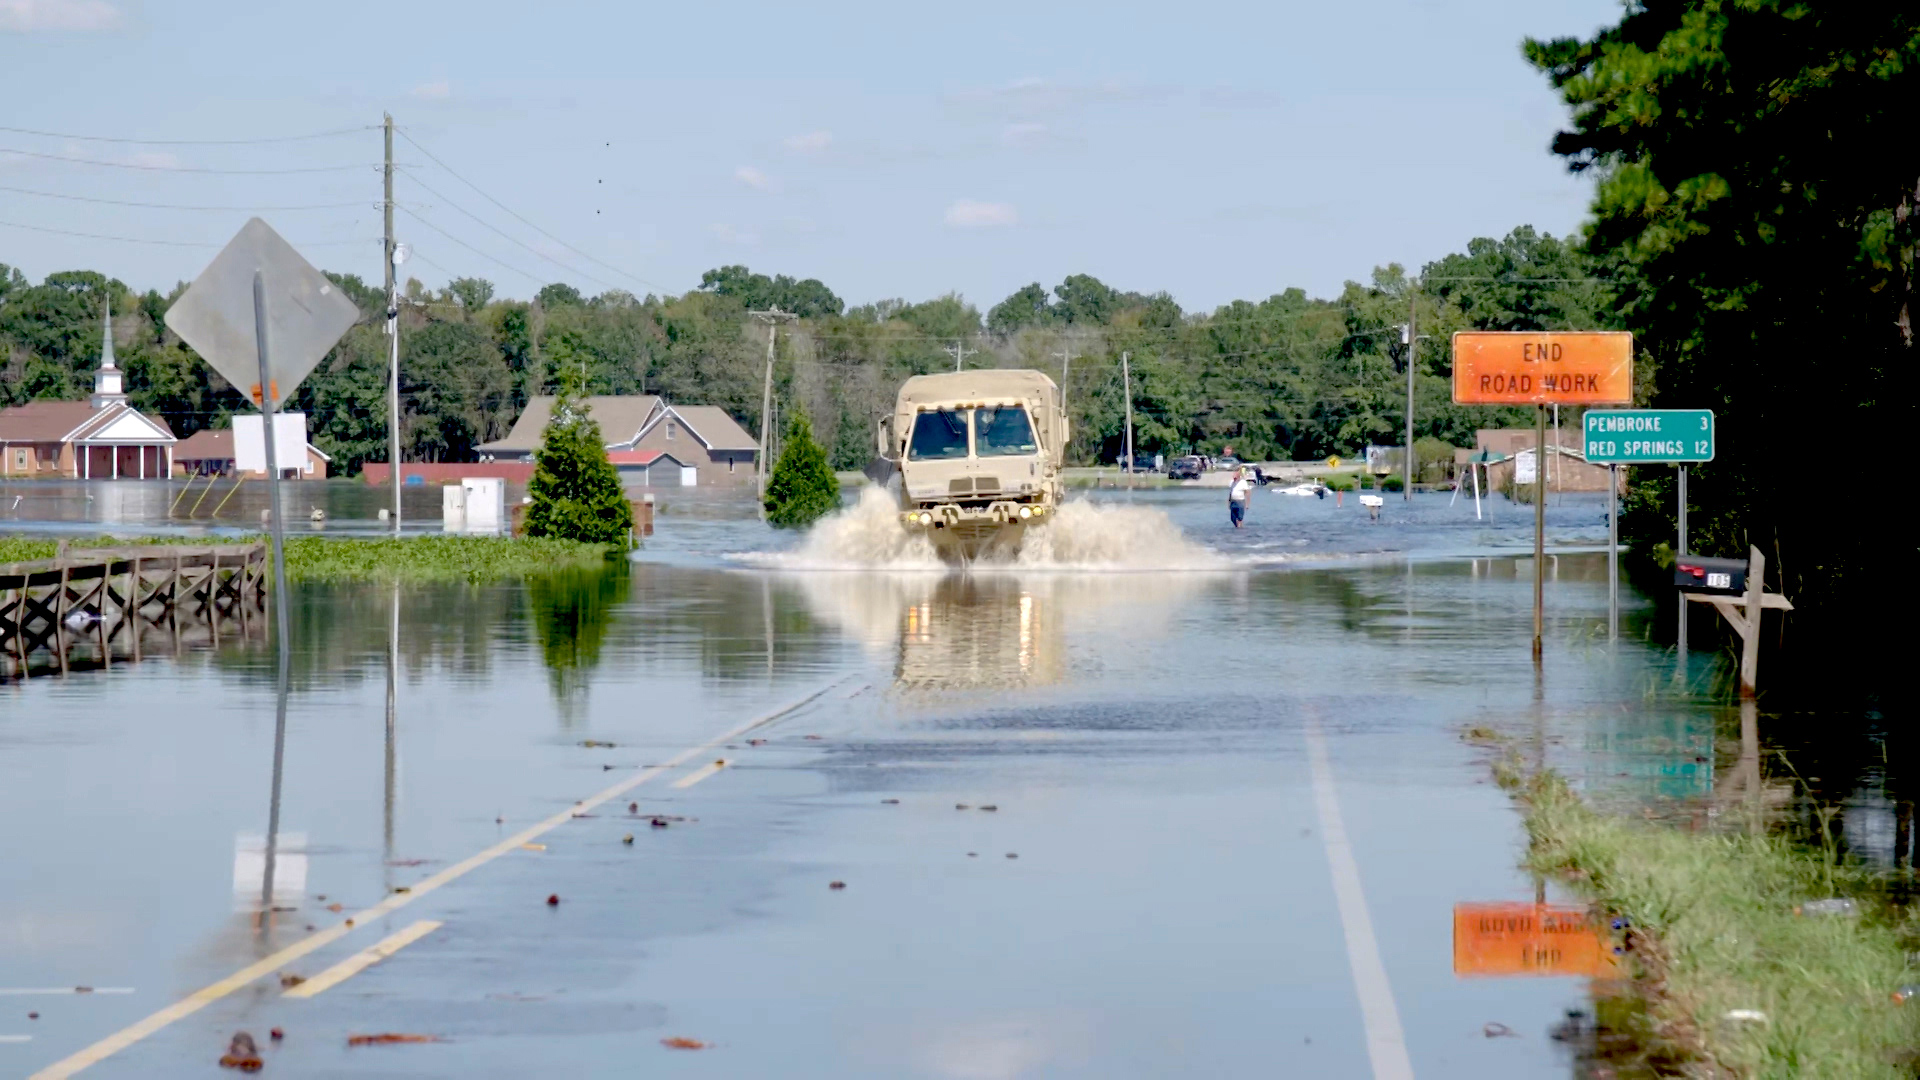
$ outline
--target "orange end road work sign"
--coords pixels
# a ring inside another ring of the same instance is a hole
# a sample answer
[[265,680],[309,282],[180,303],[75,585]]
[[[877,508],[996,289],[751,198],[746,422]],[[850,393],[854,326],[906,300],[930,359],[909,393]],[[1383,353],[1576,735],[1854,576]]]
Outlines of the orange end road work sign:
[[1632,404],[1632,333],[1628,332],[1507,332],[1473,331],[1453,334],[1453,401],[1462,404]]
[[1519,902],[1461,903],[1454,906],[1453,965],[1456,976],[1568,976],[1609,977],[1615,975],[1617,967],[1611,939],[1589,909]]

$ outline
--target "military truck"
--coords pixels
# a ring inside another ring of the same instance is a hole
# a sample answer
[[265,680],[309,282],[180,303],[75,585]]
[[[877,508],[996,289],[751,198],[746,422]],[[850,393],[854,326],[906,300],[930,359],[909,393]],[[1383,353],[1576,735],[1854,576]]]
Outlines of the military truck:
[[925,533],[943,554],[970,560],[994,548],[1015,549],[1028,528],[1048,522],[1064,496],[1061,474],[1068,427],[1058,386],[1045,374],[1031,370],[980,370],[910,377],[902,386],[893,413],[879,422],[879,452],[898,476],[901,524],[906,529]]

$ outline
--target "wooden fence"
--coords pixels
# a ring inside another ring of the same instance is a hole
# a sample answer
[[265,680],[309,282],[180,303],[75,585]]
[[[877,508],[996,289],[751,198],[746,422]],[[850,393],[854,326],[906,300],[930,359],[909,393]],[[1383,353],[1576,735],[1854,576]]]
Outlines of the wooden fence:
[[168,631],[176,651],[188,637],[203,637],[217,647],[223,635],[251,638],[265,633],[268,556],[264,543],[206,546],[140,546],[65,550],[55,559],[0,566],[0,679],[56,672],[64,674],[78,667],[111,667],[116,653],[137,662],[143,655],[143,637],[156,630]]

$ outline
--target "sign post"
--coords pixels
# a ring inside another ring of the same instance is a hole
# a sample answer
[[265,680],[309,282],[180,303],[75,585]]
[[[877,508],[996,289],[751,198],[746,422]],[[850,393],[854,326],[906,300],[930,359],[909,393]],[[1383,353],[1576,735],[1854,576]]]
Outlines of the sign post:
[[1458,404],[1531,405],[1536,406],[1534,598],[1532,653],[1536,664],[1542,663],[1544,626],[1544,465],[1547,452],[1545,406],[1554,405],[1628,404],[1632,399],[1632,334],[1624,331],[1567,332],[1551,331],[1464,331],[1453,334],[1453,401]]
[[[1678,466],[1678,555],[1687,555],[1686,486],[1688,463],[1712,461],[1716,447],[1715,413],[1706,409],[1589,410],[1584,421],[1583,452],[1589,462],[1608,464],[1612,470],[1623,464],[1674,464]],[[1677,646],[1680,674],[1686,668],[1688,608],[1683,597],[1679,609]],[[1617,528],[1610,524],[1610,602],[1617,596]],[[1616,517],[1617,484],[1610,498],[1609,523]]]
[[284,531],[274,424],[276,411],[360,315],[357,307],[260,218],[251,218],[165,315],[163,322],[236,388],[250,388],[250,396],[261,407],[269,501],[277,646],[276,722],[269,821],[265,850],[262,920],[270,919],[272,910],[290,667],[290,607],[284,557]]

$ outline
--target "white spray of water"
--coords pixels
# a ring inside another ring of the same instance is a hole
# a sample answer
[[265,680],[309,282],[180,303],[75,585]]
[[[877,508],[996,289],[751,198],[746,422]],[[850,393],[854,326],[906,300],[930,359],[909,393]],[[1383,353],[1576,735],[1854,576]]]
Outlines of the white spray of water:
[[[967,567],[972,570],[1067,571],[1089,572],[1227,569],[1224,558],[1187,538],[1165,513],[1157,509],[1075,500],[1063,504],[1047,523],[1028,527],[1019,547],[1010,551],[992,550]],[[902,528],[894,495],[878,487],[868,486],[855,504],[818,522],[795,549],[787,552],[743,554],[740,561],[779,570],[949,571],[956,568],[943,561],[924,533]]]

